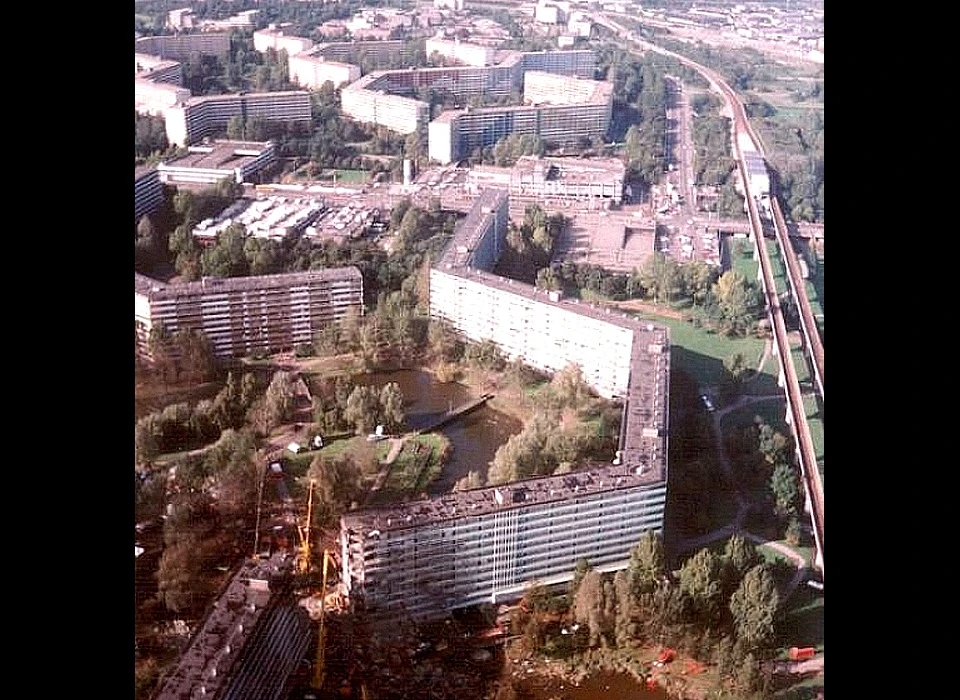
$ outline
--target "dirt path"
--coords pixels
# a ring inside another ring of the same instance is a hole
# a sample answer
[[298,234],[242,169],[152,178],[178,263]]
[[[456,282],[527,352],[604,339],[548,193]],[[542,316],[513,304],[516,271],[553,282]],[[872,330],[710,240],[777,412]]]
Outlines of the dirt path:
[[366,501],[369,502],[374,496],[383,486],[389,476],[391,466],[397,458],[402,450],[403,446],[407,439],[417,433],[409,433],[400,437],[394,437],[388,438],[391,444],[390,450],[382,463],[374,483],[371,487],[367,495]]
[[627,300],[616,302],[604,302],[614,308],[620,308],[632,311],[656,315],[681,321],[683,317],[681,313],[667,308],[638,300]]

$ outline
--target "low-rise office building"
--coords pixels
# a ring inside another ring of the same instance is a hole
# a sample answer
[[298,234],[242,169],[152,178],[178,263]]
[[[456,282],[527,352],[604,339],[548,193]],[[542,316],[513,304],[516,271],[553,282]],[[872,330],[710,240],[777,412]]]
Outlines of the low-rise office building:
[[174,185],[187,184],[213,185],[225,179],[238,183],[259,182],[260,174],[271,167],[277,162],[276,149],[273,142],[259,142],[216,140],[206,144],[188,146],[186,155],[161,163],[158,167],[161,183]]
[[171,334],[184,328],[202,332],[210,342],[217,357],[240,357],[260,353],[273,353],[293,350],[298,344],[311,343],[320,330],[345,318],[348,314],[362,312],[363,286],[361,272],[353,266],[294,273],[232,278],[205,278],[199,281],[179,284],[167,284],[135,273],[135,318],[141,356],[150,359],[149,342],[151,331],[159,326]]
[[626,169],[622,160],[615,158],[593,158],[589,159],[522,156],[513,167],[473,166],[466,175],[467,191],[478,192],[489,187],[507,189],[511,198],[552,199],[583,202],[593,201],[601,205],[622,203]]

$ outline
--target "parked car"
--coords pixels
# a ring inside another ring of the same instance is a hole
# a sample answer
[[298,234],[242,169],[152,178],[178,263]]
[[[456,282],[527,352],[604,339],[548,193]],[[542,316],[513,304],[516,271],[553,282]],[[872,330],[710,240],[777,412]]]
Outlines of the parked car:
[[711,412],[715,411],[715,407],[709,395],[705,394],[701,394],[700,399],[707,411]]

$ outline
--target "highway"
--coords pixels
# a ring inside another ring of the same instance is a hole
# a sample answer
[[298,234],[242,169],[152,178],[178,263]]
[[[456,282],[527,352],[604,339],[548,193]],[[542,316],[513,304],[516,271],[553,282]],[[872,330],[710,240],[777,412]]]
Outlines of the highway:
[[[747,203],[751,229],[761,268],[761,277],[774,336],[774,343],[787,405],[786,421],[791,425],[803,484],[807,498],[816,546],[816,564],[823,575],[824,563],[824,522],[823,489],[815,451],[806,417],[803,399],[774,278],[770,257],[765,244],[764,225],[755,196],[750,189],[740,135],[745,135],[752,149],[763,156],[762,144],[750,124],[743,105],[735,93],[718,73],[687,58],[640,39],[634,32],[612,20],[602,13],[594,13],[594,21],[642,50],[656,52],[673,58],[701,73],[710,83],[713,90],[723,96],[732,119],[733,139],[743,189]],[[791,292],[800,313],[804,351],[812,370],[821,406],[823,401],[823,347],[809,305],[795,252],[789,240],[787,228],[774,193],[771,193],[774,235],[784,259]]]

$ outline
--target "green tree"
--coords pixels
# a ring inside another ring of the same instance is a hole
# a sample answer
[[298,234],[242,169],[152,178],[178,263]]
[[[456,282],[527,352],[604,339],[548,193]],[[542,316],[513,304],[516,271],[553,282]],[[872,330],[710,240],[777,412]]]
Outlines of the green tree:
[[633,597],[638,599],[642,594],[652,592],[655,587],[663,581],[666,573],[666,562],[663,542],[661,534],[649,529],[631,551],[630,562],[628,569],[628,579]]
[[216,244],[204,250],[201,256],[201,267],[203,276],[220,277],[241,277],[249,274],[249,265],[246,254],[245,247],[247,235],[245,228],[242,224],[233,223],[218,236]]
[[550,267],[544,267],[539,270],[536,277],[535,286],[539,289],[547,291],[557,291],[560,287],[560,283],[554,270]]
[[179,370],[183,379],[196,383],[208,382],[214,375],[217,368],[217,363],[212,344],[206,336],[199,330],[184,328],[174,333],[172,340],[177,349]]
[[400,388],[396,382],[389,382],[381,388],[379,399],[380,411],[385,431],[392,434],[400,433],[405,423],[404,397]]
[[318,454],[313,460],[307,472],[307,478],[316,481],[317,488],[319,522],[332,522],[343,512],[362,494],[361,470],[351,455],[345,454],[333,458]]
[[701,549],[684,563],[679,572],[679,590],[688,604],[694,620],[706,628],[711,627],[719,618],[722,588],[721,570],[719,557],[707,549]]
[[729,270],[721,275],[714,287],[714,297],[717,303],[718,321],[726,334],[732,336],[743,336],[753,325],[759,317],[761,309],[761,297],[755,286],[748,282],[742,274],[734,270]]
[[740,581],[749,569],[760,563],[760,556],[756,550],[755,545],[740,534],[735,534],[728,539],[723,552],[723,566],[731,572],[734,579]]
[[348,398],[344,412],[344,420],[353,427],[357,434],[369,434],[375,429],[380,420],[380,396],[376,387],[364,385],[354,387]]
[[236,115],[231,117],[226,127],[226,135],[229,140],[243,140],[244,136],[245,121],[242,115]]
[[680,295],[682,288],[682,280],[679,269],[678,264],[658,251],[653,254],[644,265],[640,271],[640,282],[655,303],[670,303]]
[[588,625],[590,645],[595,647],[598,643],[606,647],[608,643],[608,635],[614,630],[615,622],[615,610],[616,600],[612,585],[606,581],[601,573],[593,569],[585,573],[574,597],[573,610],[575,621]]
[[778,517],[786,519],[792,518],[798,515],[800,504],[800,483],[796,468],[789,462],[779,462],[774,468],[770,483],[770,488],[774,497],[775,511]]
[[262,435],[266,435],[289,418],[294,410],[296,401],[295,377],[292,373],[283,371],[276,371],[273,376],[269,385],[263,395],[252,409],[251,422],[257,431]]
[[470,470],[467,475],[458,480],[453,487],[453,491],[463,491],[483,487],[484,485],[483,480],[478,471],[474,470]]
[[739,586],[730,598],[730,609],[733,615],[738,640],[752,651],[764,651],[773,640],[775,629],[774,625],[779,605],[779,595],[772,577],[765,564],[761,564],[752,568],[747,572]]

